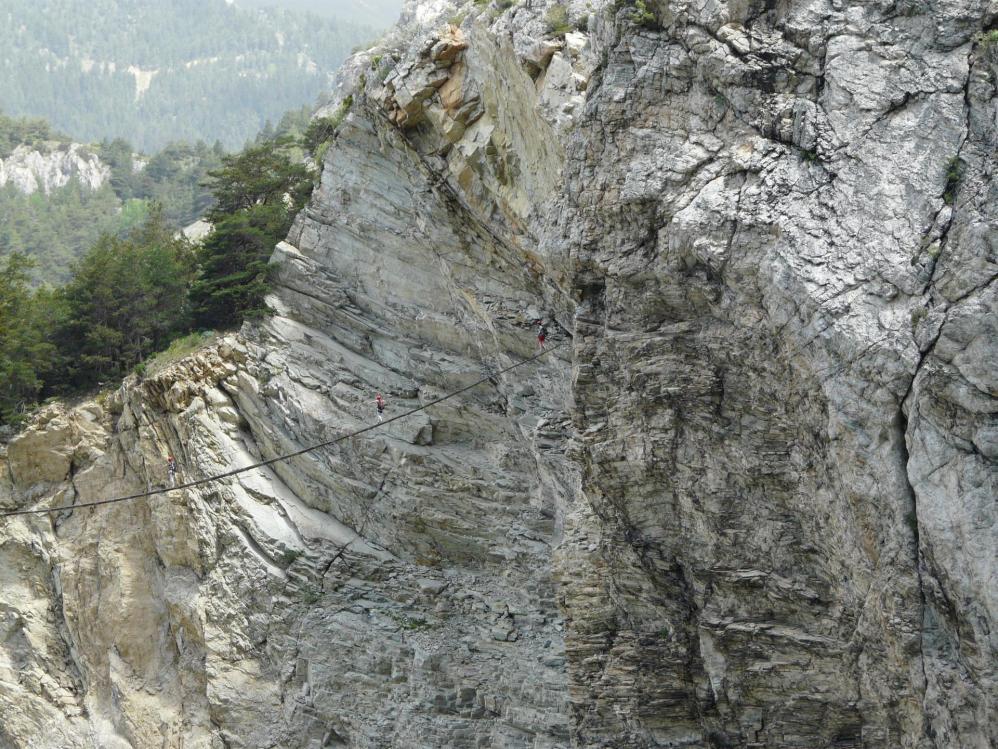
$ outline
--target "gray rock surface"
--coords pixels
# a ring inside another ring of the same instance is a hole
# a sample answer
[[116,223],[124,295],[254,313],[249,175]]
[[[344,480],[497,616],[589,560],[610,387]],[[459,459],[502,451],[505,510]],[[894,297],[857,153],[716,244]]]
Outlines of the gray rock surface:
[[384,392],[391,417],[534,354],[534,319],[548,319],[554,352],[435,407],[312,453],[163,498],[2,522],[0,535],[0,747],[897,747],[982,749],[996,744],[996,463],[998,448],[995,153],[998,64],[994,8],[964,0],[933,6],[848,5],[816,0],[781,6],[665,3],[571,3],[568,34],[552,34],[546,4],[426,6],[412,35],[397,32],[347,65],[355,102],[325,160],[321,185],[275,254],[274,316],[163,370],[75,408],[51,405],[1,455],[0,507],[65,505],[164,485],[166,455],[176,455],[186,482],[334,438],[374,421],[373,393]]
[[96,191],[110,178],[110,167],[102,162],[96,154],[88,152],[84,145],[73,143],[49,150],[34,149],[24,145],[17,147],[6,159],[0,158],[0,187],[10,184],[20,192],[30,194],[40,190],[47,195],[53,190],[65,186],[74,178],[85,188]]

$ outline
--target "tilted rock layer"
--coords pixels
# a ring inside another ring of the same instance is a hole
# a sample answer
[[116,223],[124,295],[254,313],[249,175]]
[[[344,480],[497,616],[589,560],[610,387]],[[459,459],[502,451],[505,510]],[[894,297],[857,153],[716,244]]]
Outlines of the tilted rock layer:
[[998,63],[994,5],[964,0],[935,4],[571,3],[566,18],[533,0],[506,8],[428,3],[409,11],[410,26],[347,65],[354,104],[326,156],[320,188],[275,253],[274,315],[160,372],[78,407],[50,406],[5,448],[2,508],[61,506],[162,487],[172,453],[185,483],[333,439],[374,422],[374,393],[385,393],[390,417],[460,389],[535,353],[535,319],[548,320],[550,353],[433,407],[352,438],[235,477],[146,500],[2,521],[0,538],[0,747],[893,747],[984,749],[997,743],[998,582],[995,573],[998,436],[998,192],[994,184]]

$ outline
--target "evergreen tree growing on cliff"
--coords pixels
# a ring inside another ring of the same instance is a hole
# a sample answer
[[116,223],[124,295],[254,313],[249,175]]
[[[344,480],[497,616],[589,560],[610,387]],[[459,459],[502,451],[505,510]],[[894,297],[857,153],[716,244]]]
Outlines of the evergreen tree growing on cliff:
[[50,384],[57,390],[73,390],[93,385],[103,380],[121,377],[148,355],[166,346],[172,338],[188,330],[189,312],[186,290],[193,274],[193,258],[187,241],[176,237],[159,210],[154,210],[145,224],[127,239],[106,235],[75,265],[73,278],[58,293],[63,318],[54,332],[61,356],[60,368]]
[[7,423],[16,419],[26,408],[34,403],[43,385],[43,377],[53,364],[55,348],[50,344],[45,326],[49,315],[42,308],[41,295],[32,292],[29,283],[30,260],[22,255],[14,253],[0,260],[0,423]]
[[203,243],[199,255],[200,274],[190,293],[196,323],[205,328],[227,328],[237,326],[245,316],[252,316],[262,310],[264,297],[268,290],[267,271],[268,258],[277,240],[278,233],[274,229],[275,224],[284,225],[283,209],[279,206],[256,206],[220,220]]
[[200,274],[191,289],[190,296],[196,324],[206,328],[224,328],[236,326],[247,316],[261,312],[268,286],[267,262],[274,247],[286,234],[295,215],[309,198],[313,187],[313,173],[293,157],[294,142],[286,137],[251,146],[240,153],[224,158],[222,167],[209,173],[209,183],[216,201],[208,216],[215,228],[202,244],[198,259]]

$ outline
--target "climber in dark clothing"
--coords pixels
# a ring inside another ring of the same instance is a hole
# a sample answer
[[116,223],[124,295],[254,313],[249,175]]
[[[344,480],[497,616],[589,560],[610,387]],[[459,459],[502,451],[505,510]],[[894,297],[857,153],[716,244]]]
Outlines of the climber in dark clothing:
[[375,401],[376,405],[379,422],[383,421],[383,417],[385,406],[385,402],[381,394],[382,393],[377,393]]
[[169,455],[167,462],[168,477],[170,489],[174,487],[176,483],[176,473],[177,469],[176,462],[173,456]]
[[545,345],[547,334],[547,327],[541,322],[537,337],[539,349],[543,349]]

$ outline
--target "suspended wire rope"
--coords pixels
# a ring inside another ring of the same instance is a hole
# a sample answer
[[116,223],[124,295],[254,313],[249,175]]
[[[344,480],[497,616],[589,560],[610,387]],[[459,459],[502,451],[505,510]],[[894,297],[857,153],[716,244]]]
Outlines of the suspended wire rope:
[[131,501],[186,489],[232,477],[253,470],[264,467],[330,446],[385,426],[455,397],[508,372],[532,362],[565,345],[560,343],[545,348],[535,355],[490,374],[466,386],[398,415],[339,436],[335,438],[288,453],[212,476],[176,485],[114,498],[48,508],[22,509],[0,513],[0,517],[7,517],[36,514],[48,514]]

